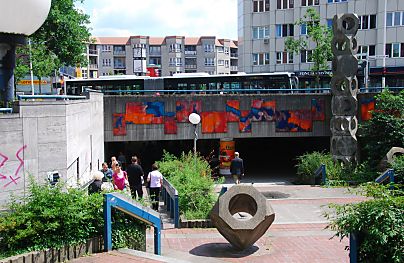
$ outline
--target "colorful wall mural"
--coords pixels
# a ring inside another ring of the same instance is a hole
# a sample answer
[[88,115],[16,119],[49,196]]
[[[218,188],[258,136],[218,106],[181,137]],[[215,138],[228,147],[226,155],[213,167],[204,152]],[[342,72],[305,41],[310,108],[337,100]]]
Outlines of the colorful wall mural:
[[165,112],[165,103],[160,101],[150,102],[127,102],[125,106],[125,113],[113,113],[113,134],[116,136],[126,136],[126,124],[144,125],[159,124],[164,124],[164,134],[177,134],[177,123],[187,123],[189,114],[194,112],[201,115],[201,125],[202,133],[228,133],[228,122],[238,122],[239,132],[244,133],[252,133],[252,122],[275,122],[276,132],[312,132],[313,121],[325,121],[325,103],[324,99],[316,98],[311,100],[311,109],[289,110],[276,110],[276,100],[252,100],[250,109],[240,110],[240,100],[226,100],[225,111],[202,111],[202,101],[176,101],[176,112]]
[[362,99],[361,102],[361,120],[366,121],[371,119],[372,115],[372,111],[375,110],[375,99],[373,98],[369,98],[367,99]]

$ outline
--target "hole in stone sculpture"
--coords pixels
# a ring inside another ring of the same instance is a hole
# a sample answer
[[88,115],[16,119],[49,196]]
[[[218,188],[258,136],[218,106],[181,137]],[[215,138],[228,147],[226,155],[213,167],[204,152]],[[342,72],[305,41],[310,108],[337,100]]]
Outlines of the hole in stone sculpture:
[[339,41],[335,42],[336,49],[340,51],[345,51],[347,47],[347,45],[346,41]]
[[351,130],[355,130],[356,128],[356,121],[352,120],[350,124],[350,128]]
[[341,80],[337,81],[336,86],[337,86],[339,90],[344,91],[347,89],[347,84],[345,80],[343,79],[339,79]]
[[355,20],[351,17],[345,17],[342,22],[343,28],[347,30],[351,30],[355,25]]
[[256,213],[258,208],[256,201],[250,195],[244,194],[238,194],[231,198],[229,202],[229,211],[232,216],[237,219],[243,221],[251,219]]

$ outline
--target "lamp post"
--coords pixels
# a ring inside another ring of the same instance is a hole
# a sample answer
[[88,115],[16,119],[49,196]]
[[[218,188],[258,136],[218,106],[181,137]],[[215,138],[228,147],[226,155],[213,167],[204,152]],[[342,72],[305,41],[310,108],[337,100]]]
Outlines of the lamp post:
[[200,123],[201,119],[200,115],[196,113],[191,113],[189,116],[189,120],[192,125],[193,123],[194,129],[194,146],[193,148],[194,152],[195,157],[197,152],[196,149],[196,143],[198,138],[197,129],[197,125]]
[[14,100],[14,79],[15,57],[15,50],[17,45],[26,45],[26,37],[34,33],[44,22],[49,12],[51,5],[51,0],[21,0],[17,1],[2,1],[0,5],[0,92],[5,103],[10,102]]

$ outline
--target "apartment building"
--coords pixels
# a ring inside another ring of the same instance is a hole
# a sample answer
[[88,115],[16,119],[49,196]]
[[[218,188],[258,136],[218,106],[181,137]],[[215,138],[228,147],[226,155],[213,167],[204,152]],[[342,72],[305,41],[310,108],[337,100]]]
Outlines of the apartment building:
[[309,43],[309,49],[298,55],[285,52],[285,41],[286,37],[300,38],[307,34],[307,27],[295,25],[296,21],[303,17],[309,7],[315,8],[320,14],[322,24],[326,24],[331,27],[333,15],[344,13],[356,13],[360,19],[360,29],[357,34],[358,46],[358,59],[369,63],[371,76],[381,76],[374,81],[380,81],[382,75],[389,76],[388,81],[394,82],[389,86],[404,85],[404,0],[398,0],[238,0],[239,71],[250,73],[255,72],[266,72],[285,71],[301,73],[310,71],[312,64],[310,60],[310,51],[315,47],[313,43]]
[[226,39],[219,39],[213,36],[190,37],[178,36],[155,37],[145,36],[132,36],[130,37],[95,37],[95,43],[88,45],[87,57],[89,62],[87,67],[81,69],[81,77],[79,73],[77,77],[90,78],[96,78],[100,76],[125,74],[130,75],[146,75],[151,74],[150,71],[157,71],[160,76],[168,76],[177,73],[188,73],[205,72],[211,74],[234,74],[238,72],[238,52],[237,41]]

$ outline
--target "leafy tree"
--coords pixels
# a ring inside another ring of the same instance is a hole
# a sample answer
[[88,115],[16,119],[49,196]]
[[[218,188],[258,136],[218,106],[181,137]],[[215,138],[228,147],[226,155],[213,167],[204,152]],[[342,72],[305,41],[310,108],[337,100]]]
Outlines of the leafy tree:
[[368,161],[371,166],[375,168],[391,147],[404,147],[404,91],[396,94],[386,90],[376,96],[376,109],[372,114],[372,118],[368,121],[363,123],[359,132],[360,143],[362,146],[362,152],[364,159]]
[[298,39],[295,39],[291,37],[288,37],[285,42],[285,47],[286,51],[295,53],[299,54],[303,51],[309,50],[310,46],[309,43],[314,41],[315,47],[312,51],[311,59],[314,63],[310,70],[315,71],[317,86],[319,86],[320,80],[319,71],[326,70],[328,69],[328,62],[332,55],[331,47],[332,33],[331,29],[329,29],[327,25],[320,25],[320,15],[316,10],[312,8],[308,8],[303,18],[298,20],[295,24],[300,26],[305,25],[307,29],[307,35],[303,36]]
[[[40,29],[30,36],[32,43],[32,49],[31,56],[34,75],[40,79],[46,76],[52,75],[53,71],[59,68],[63,65],[67,65],[74,66],[78,64],[86,64],[86,57],[84,56],[86,49],[86,44],[90,42],[90,34],[88,26],[90,17],[75,7],[75,2],[83,2],[83,0],[52,0],[51,8],[48,17]],[[26,46],[18,49],[15,73],[16,81],[29,74],[29,68],[28,64],[29,54],[29,48]]]

